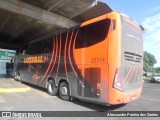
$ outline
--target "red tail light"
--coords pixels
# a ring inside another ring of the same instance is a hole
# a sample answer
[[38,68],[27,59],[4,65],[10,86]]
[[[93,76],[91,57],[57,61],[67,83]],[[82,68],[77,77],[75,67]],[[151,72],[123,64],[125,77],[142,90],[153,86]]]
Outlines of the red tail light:
[[122,82],[121,78],[122,80],[121,76],[121,72],[120,68],[116,68],[118,69],[116,70],[113,84],[113,87],[121,91],[123,91]]

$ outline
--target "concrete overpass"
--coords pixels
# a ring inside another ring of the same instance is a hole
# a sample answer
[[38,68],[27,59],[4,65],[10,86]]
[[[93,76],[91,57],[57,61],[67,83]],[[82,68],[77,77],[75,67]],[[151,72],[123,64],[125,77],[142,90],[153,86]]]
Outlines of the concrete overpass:
[[1,20],[0,27],[0,48],[9,49],[14,49],[19,50],[21,44],[25,42],[28,42],[38,37],[40,37],[46,34],[54,32],[62,29],[71,27],[90,19],[112,11],[112,10],[107,4],[100,2],[96,0],[63,0],[0,0],[0,22]]

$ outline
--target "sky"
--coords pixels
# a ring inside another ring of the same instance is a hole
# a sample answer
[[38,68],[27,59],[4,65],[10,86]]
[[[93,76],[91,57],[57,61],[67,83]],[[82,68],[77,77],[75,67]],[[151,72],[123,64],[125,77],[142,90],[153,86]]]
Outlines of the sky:
[[146,30],[144,34],[144,51],[146,51],[154,55],[157,61],[157,64],[155,64],[155,67],[160,67],[160,0],[99,0],[106,3],[113,9],[117,11],[122,12],[128,15],[132,18],[134,18],[137,22],[138,23],[143,26]]

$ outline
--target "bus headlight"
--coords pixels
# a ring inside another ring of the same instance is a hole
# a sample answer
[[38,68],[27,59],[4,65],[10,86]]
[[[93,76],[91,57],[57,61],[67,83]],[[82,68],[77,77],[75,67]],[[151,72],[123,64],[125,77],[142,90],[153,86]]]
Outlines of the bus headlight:
[[115,73],[114,81],[113,86],[113,87],[121,91],[123,91],[122,86],[121,76],[121,72],[120,69],[117,69]]

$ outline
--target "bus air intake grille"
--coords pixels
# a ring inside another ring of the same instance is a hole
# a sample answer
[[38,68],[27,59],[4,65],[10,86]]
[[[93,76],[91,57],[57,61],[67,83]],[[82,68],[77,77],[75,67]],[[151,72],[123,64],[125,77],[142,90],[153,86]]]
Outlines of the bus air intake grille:
[[128,52],[124,52],[124,56],[125,60],[130,62],[139,63],[142,61],[142,56],[134,53]]

